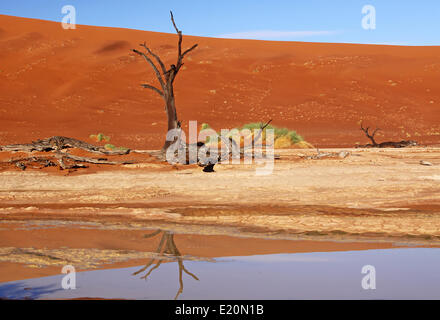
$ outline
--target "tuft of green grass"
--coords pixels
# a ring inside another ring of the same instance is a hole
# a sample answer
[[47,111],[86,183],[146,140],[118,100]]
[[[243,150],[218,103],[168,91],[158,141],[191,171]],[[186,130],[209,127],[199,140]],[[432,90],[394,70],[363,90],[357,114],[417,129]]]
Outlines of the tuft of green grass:
[[288,135],[293,144],[303,141],[304,141],[303,137],[296,132],[297,131],[290,131],[288,134]]
[[110,141],[110,137],[107,136],[102,133],[97,133],[99,134],[93,134],[89,136],[92,139],[97,140],[95,141],[100,142],[104,141],[108,142]]
[[[304,141],[304,138],[296,132],[296,131],[281,127],[277,127],[272,125],[269,125],[264,129],[262,138],[264,139],[266,135],[266,129],[270,129],[274,130],[274,140],[283,137],[288,137],[293,145],[294,144]],[[244,125],[240,128],[235,128],[230,131],[229,136],[234,132],[238,130],[248,129],[252,131],[255,130],[259,130],[265,124],[260,122],[256,122],[254,123],[249,123]],[[201,125],[202,130],[206,129],[211,128],[206,122]],[[209,136],[205,142],[208,143],[209,141]]]
[[[303,137],[299,135],[296,131],[290,130],[286,128],[282,128],[271,125],[268,125],[263,132],[264,137],[266,129],[273,129],[274,131],[274,138],[275,140],[281,137],[286,136],[290,139],[293,144],[302,141],[304,141]],[[257,130],[261,128],[265,124],[260,122],[261,123],[252,123],[246,124],[241,128],[246,129],[251,129],[249,130],[257,129]]]
[[209,129],[212,128],[208,125],[210,124],[204,123],[201,125],[201,130]]
[[104,147],[105,149],[113,151],[118,150],[124,151],[128,150],[128,148],[122,147],[117,147],[112,144],[105,144]]

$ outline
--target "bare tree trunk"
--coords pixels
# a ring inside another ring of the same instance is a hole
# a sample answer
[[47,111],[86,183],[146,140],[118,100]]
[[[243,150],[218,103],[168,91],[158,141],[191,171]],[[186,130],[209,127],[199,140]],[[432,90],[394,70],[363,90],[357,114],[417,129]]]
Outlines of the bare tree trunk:
[[[174,94],[172,91],[169,97],[165,98],[165,103],[166,103],[165,107],[167,115],[168,122],[167,127],[168,132],[171,130],[180,128],[180,125],[177,116],[177,111],[175,105],[175,101]],[[176,141],[165,141],[165,142],[162,148],[162,152],[166,152],[166,151],[170,145],[174,143]]]

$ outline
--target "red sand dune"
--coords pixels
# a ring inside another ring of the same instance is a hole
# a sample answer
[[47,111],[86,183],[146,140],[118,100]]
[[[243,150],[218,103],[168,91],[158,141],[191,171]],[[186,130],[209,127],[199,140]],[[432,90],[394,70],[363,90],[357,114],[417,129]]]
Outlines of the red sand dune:
[[[178,115],[186,126],[189,120],[208,123],[216,129],[231,128],[249,122],[272,120],[274,124],[296,130],[317,147],[346,146],[368,142],[359,128],[359,120],[364,118],[365,124],[382,128],[378,141],[389,140],[414,139],[426,144],[440,143],[440,47],[412,47],[342,44],[329,44],[216,39],[184,36],[184,47],[197,43],[199,47],[190,55],[176,81],[175,90]],[[153,91],[140,88],[139,83],[155,81],[153,72],[143,60],[131,53],[130,49],[145,41],[169,63],[175,63],[177,35],[125,29],[79,26],[74,30],[63,30],[60,23],[0,15],[0,144],[21,143],[54,135],[69,136],[89,141],[89,134],[102,132],[110,136],[114,145],[134,148],[153,149],[161,146],[166,129],[166,118],[162,100]]]

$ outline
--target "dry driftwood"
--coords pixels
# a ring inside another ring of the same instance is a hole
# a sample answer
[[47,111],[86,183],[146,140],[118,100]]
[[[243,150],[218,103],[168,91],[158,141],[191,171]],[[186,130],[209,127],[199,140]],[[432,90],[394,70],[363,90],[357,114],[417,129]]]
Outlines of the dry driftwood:
[[42,140],[38,140],[29,144],[17,144],[2,146],[0,146],[0,151],[12,151],[31,152],[35,151],[44,152],[50,152],[55,153],[55,157],[45,156],[36,156],[13,159],[2,162],[5,163],[14,164],[19,168],[24,170],[32,163],[38,163],[44,167],[57,166],[56,161],[61,169],[87,168],[87,166],[80,163],[105,164],[111,165],[124,164],[130,164],[134,161],[123,161],[121,162],[109,161],[105,158],[93,158],[76,156],[60,150],[71,148],[78,148],[89,152],[106,155],[124,155],[129,153],[130,149],[114,151],[109,151],[102,147],[92,145],[80,140],[59,136],[55,136],[50,138]]
[[[85,167],[84,165],[80,165],[76,162],[82,162],[96,164],[116,165],[121,164],[131,164],[135,162],[131,161],[120,161],[122,162],[109,161],[105,158],[99,158],[97,159],[72,155],[64,152],[57,151],[56,156],[60,165],[61,169],[69,169],[74,168]],[[74,164],[70,166],[66,165],[64,162],[65,159],[73,160]]]
[[124,155],[129,153],[130,149],[119,150],[115,151],[107,150],[104,147],[91,145],[83,141],[72,138],[65,137],[61,136],[55,136],[46,139],[40,140],[35,141],[29,144],[17,144],[2,146],[0,146],[0,151],[18,151],[29,152],[36,151],[45,152],[54,151],[71,148],[78,148],[89,152],[108,155]]
[[[2,163],[13,164],[24,171],[31,163],[37,163],[45,167],[57,166],[56,161],[61,169],[87,168],[87,166],[80,163],[105,164],[110,165],[127,164],[131,164],[135,162],[131,161],[120,161],[122,162],[109,161],[105,158],[101,158],[97,159],[72,155],[67,153],[58,151],[55,155],[55,157],[41,156],[37,156],[21,158],[13,159],[7,161],[3,161]],[[71,161],[71,164],[66,163]]]
[[374,138],[375,134],[381,129],[377,128],[371,133],[369,132],[370,128],[370,127],[365,128],[363,127],[363,123],[361,121],[361,128],[360,128],[371,141],[373,143],[364,145],[356,146],[356,148],[402,148],[412,146],[417,146],[417,142],[413,140],[404,140],[397,142],[390,141],[379,143],[376,142]]
[[3,163],[14,164],[14,165],[22,170],[24,170],[32,163],[39,163],[45,167],[57,166],[56,164],[51,157],[28,157],[24,158],[12,159],[8,161],[4,161]]

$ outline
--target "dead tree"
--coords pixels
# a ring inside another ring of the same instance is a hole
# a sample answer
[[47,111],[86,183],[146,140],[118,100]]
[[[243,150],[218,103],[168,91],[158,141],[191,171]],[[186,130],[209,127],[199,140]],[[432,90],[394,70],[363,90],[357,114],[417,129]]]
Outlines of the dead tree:
[[371,133],[370,132],[370,127],[364,128],[363,126],[363,122],[361,122],[360,129],[364,132],[368,139],[370,139],[372,143],[370,144],[363,145],[359,146],[356,147],[361,148],[401,148],[411,146],[417,146],[417,142],[413,140],[403,140],[399,142],[387,141],[388,142],[377,143],[374,138],[375,134],[381,129],[377,128]]
[[[165,109],[168,121],[167,130],[180,130],[181,125],[178,119],[175,103],[174,89],[173,87],[175,79],[182,66],[184,65],[183,60],[186,55],[197,47],[197,43],[185,51],[182,50],[182,39],[183,41],[182,31],[178,29],[174,20],[173,14],[170,10],[171,20],[178,37],[178,45],[177,60],[175,64],[173,64],[167,69],[162,59],[149,48],[146,43],[140,44],[144,51],[140,51],[132,48],[133,52],[143,57],[152,68],[155,74],[160,86],[159,88],[151,84],[142,84],[141,87],[152,90],[161,96],[165,103]],[[170,145],[176,141],[165,141],[161,151],[164,153]]]
[[378,145],[375,140],[374,137],[376,133],[380,130],[380,128],[376,128],[371,135],[369,132],[370,128],[371,127],[364,128],[363,126],[363,122],[361,122],[361,129],[371,141],[372,142],[371,146],[373,147],[377,147]]
[[[173,85],[176,77],[183,64],[184,57],[199,45],[195,44],[185,51],[182,48],[182,39],[183,41],[182,31],[177,28],[173,14],[170,10],[171,21],[178,36],[177,61],[167,69],[162,59],[147,46],[146,42],[139,45],[145,50],[141,51],[132,48],[133,52],[144,58],[153,70],[159,83],[159,87],[151,84],[141,84],[143,88],[149,89],[161,96],[165,103],[165,109],[167,116],[167,130],[177,130],[177,134],[181,129],[181,124],[178,119],[177,115]],[[189,145],[179,142],[179,133],[173,141],[165,141],[162,148],[159,153],[153,154],[160,159],[164,160],[168,147],[175,143],[178,143],[178,149],[183,150],[186,155],[186,159],[185,164],[189,163],[189,153],[197,149],[197,155],[200,151],[210,155],[210,153],[203,142],[199,142],[195,145]],[[215,159],[206,163],[202,161],[197,156],[197,163],[204,168],[203,172],[214,172],[214,165],[222,159],[223,155],[213,156]],[[264,129],[270,122],[270,120],[265,126],[261,128],[260,135]],[[229,147],[227,153],[231,152]],[[234,147],[233,141],[231,146]]]

